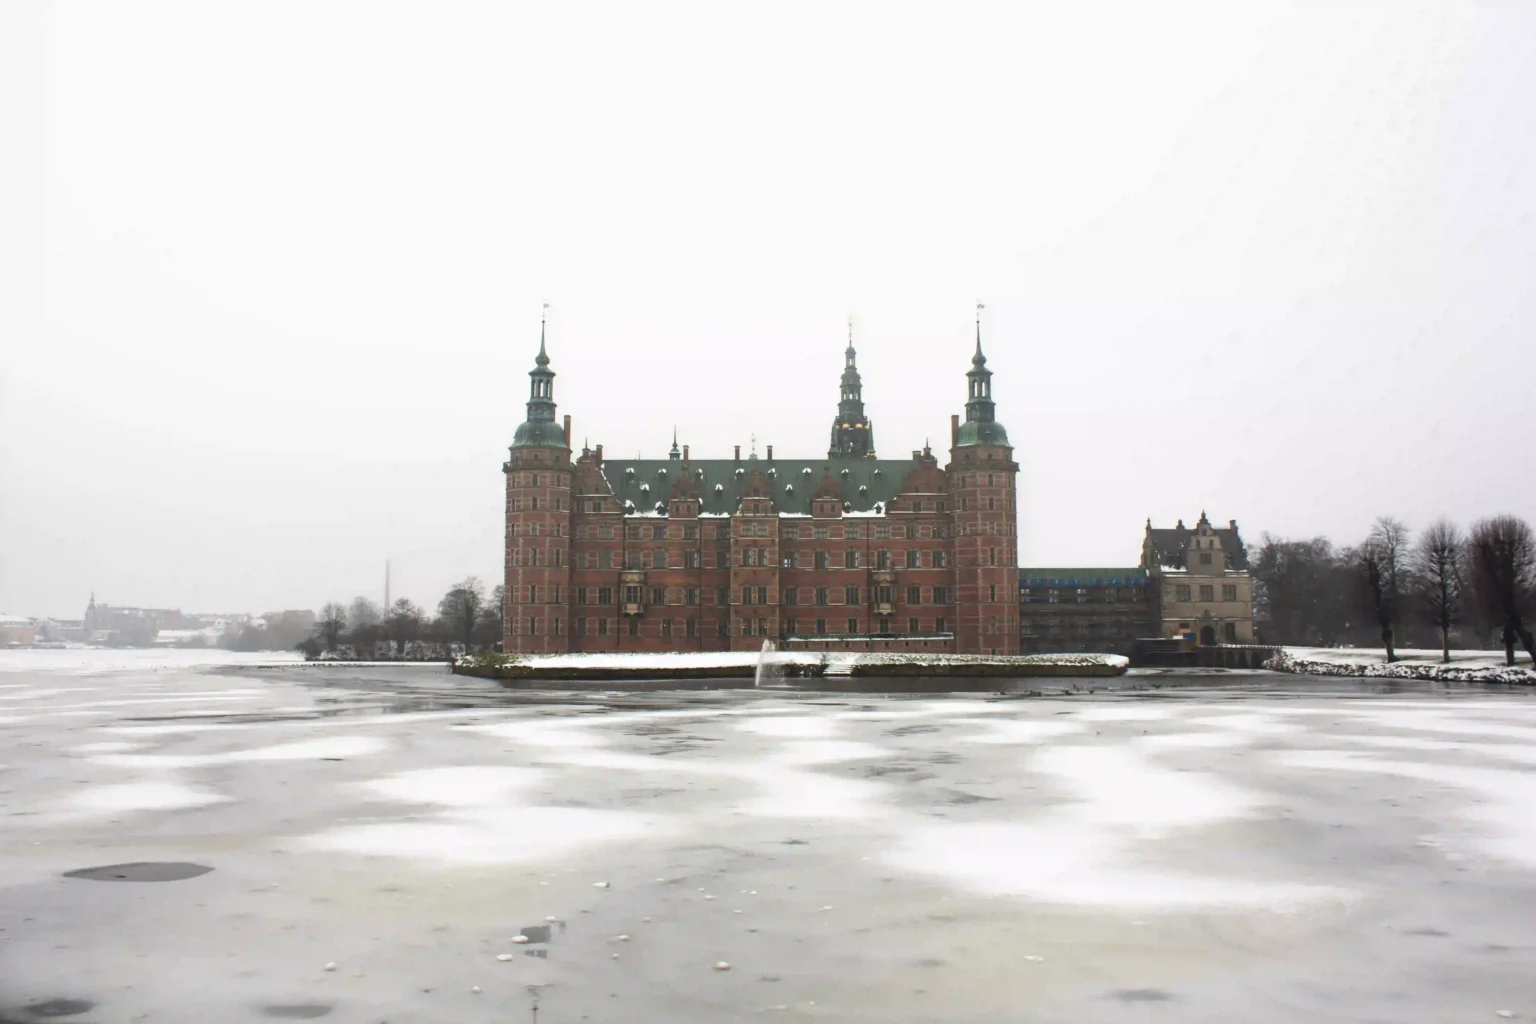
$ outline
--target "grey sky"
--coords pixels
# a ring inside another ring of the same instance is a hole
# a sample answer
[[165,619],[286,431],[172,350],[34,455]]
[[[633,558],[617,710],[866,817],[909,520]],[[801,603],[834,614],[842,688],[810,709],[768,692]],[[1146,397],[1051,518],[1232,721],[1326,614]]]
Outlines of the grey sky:
[[55,4],[20,43],[40,78],[41,147],[21,146],[46,191],[24,197],[46,217],[23,264],[41,269],[42,299],[3,346],[4,509],[0,611],[77,616],[87,597],[206,610],[268,610],[381,591],[384,558],[395,559],[396,592],[430,605],[455,577],[500,575],[502,457],[523,411],[541,301],[548,299],[556,398],[581,441],[660,456],[675,424],[696,455],[722,457],[752,436],[786,454],[825,452],[850,312],[880,454],[947,445],[948,414],[961,410],[977,298],[999,407],[1021,461],[1021,555],[1026,565],[1133,563],[1144,518],[1237,518],[1246,533],[1361,535],[1373,516],[1536,514],[1531,409],[1536,266],[1536,3],[1416,4],[562,5],[201,3]]

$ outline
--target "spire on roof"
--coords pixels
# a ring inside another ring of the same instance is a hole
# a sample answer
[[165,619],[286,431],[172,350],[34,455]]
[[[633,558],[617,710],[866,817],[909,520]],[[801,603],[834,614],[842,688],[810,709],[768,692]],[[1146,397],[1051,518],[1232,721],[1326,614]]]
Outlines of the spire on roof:
[[671,449],[668,456],[672,460],[681,460],[681,454],[679,446],[676,426],[674,424],[674,430]]
[[841,377],[839,407],[832,429],[828,457],[868,457],[874,454],[872,427],[865,413],[862,398],[862,383],[856,364],[856,351],[853,338],[853,318],[851,314],[848,318],[848,342],[845,352],[845,367]]
[[550,362],[546,346],[547,303],[544,303],[541,315],[540,345],[533,370],[529,371],[530,389],[525,422],[517,427],[512,447],[567,447],[563,429],[555,423],[556,405],[553,399],[553,379],[556,375],[549,367]]

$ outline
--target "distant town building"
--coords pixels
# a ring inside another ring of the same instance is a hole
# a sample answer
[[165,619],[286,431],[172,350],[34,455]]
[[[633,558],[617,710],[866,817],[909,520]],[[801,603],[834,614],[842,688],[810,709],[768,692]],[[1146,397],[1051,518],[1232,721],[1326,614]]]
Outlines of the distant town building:
[[39,641],[40,625],[38,620],[17,616],[0,614],[0,647],[32,646]]
[[1090,652],[1133,654],[1136,640],[1161,635],[1157,588],[1151,574],[1141,567],[1059,568],[1025,567],[1019,569],[1021,650],[1025,653]]
[[1194,529],[1187,528],[1181,519],[1173,529],[1157,529],[1147,520],[1143,544],[1142,567],[1155,579],[1159,595],[1160,636],[1168,637],[1193,637],[1200,645],[1254,643],[1253,589],[1246,552],[1235,519],[1225,528],[1214,528],[1203,511]]
[[518,426],[504,470],[506,478],[504,650],[514,652],[757,650],[769,639],[789,648],[915,650],[1011,654],[1019,649],[1015,461],[1005,429],[997,420],[978,326],[963,419],[952,417],[947,465],[927,446],[902,459],[878,459],[850,338],[826,457],[776,458],[772,447],[727,459],[696,460],[675,438],[667,460],[611,459],[598,444],[572,460],[570,418],[557,423],[553,379],[543,337],[531,378],[526,420]]

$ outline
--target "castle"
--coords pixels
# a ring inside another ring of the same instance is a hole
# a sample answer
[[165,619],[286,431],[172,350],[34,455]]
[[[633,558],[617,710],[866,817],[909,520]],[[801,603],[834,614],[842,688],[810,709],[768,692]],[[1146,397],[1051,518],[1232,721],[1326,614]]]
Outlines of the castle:
[[504,470],[506,480],[504,651],[527,653],[759,650],[767,639],[786,649],[927,651],[932,653],[1017,654],[1019,649],[1016,489],[1017,467],[1004,426],[997,421],[978,317],[976,345],[968,373],[964,420],[952,415],[948,459],[943,467],[927,446],[906,459],[877,458],[850,335],[828,454],[823,458],[776,458],[772,447],[731,458],[697,460],[674,440],[668,459],[608,459],[600,444],[572,459],[570,416],[558,423],[543,327],[524,422],[517,427]]

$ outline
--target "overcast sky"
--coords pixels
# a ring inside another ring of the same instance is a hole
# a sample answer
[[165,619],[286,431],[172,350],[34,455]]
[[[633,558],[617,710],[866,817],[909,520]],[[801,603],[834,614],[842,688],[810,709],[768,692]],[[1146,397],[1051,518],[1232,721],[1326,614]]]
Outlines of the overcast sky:
[[10,4],[0,34],[9,38],[11,293],[0,371],[4,492],[0,612],[78,616],[91,592],[113,603],[256,612],[382,592],[385,559],[393,559],[396,592],[430,606],[457,577],[500,577],[504,451],[522,417],[544,300],[559,411],[609,453],[664,455],[674,426],[697,457],[723,457],[753,436],[787,456],[825,453],[850,313],[878,449],[887,458],[948,441],[948,415],[962,410],[978,298],[1000,417],[1017,448],[1023,564],[1135,564],[1144,520],[1237,519],[1251,545],[1265,532],[1355,540],[1379,513],[1424,522],[1510,512],[1536,519],[1532,403],[1536,341],[1536,3],[800,4],[139,3]]

